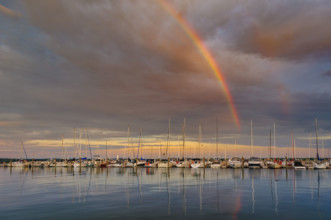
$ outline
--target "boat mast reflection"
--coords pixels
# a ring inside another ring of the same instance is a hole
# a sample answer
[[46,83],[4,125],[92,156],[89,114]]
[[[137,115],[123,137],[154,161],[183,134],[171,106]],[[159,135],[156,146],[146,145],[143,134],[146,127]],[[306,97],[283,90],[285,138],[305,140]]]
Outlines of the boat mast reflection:
[[185,179],[185,170],[184,168],[180,168],[183,169],[182,172],[182,184],[183,190],[182,188],[183,194],[183,207],[184,215],[186,218],[187,214],[186,199],[186,194]]
[[255,193],[254,182],[254,178],[252,174],[251,184],[252,188],[252,214],[255,214]]
[[278,197],[277,184],[278,180],[277,179],[277,169],[276,168],[274,174],[275,174],[274,178],[275,184],[275,214],[278,215]]
[[203,208],[203,204],[202,191],[202,184],[201,177],[200,175],[199,182],[199,200],[200,214]]
[[[170,178],[170,175],[168,175],[168,177],[167,179],[166,177],[166,184],[168,199],[168,213],[169,217],[171,213],[170,198],[170,194],[168,182],[168,179],[169,178]],[[169,173],[169,169],[166,170],[168,170],[168,174]]]

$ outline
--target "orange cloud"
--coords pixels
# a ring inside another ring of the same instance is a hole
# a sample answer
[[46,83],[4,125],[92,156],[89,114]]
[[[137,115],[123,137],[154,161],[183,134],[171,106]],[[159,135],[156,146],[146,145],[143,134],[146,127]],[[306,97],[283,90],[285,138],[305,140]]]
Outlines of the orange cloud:
[[21,125],[21,122],[13,121],[0,121],[0,126],[7,127],[13,127]]

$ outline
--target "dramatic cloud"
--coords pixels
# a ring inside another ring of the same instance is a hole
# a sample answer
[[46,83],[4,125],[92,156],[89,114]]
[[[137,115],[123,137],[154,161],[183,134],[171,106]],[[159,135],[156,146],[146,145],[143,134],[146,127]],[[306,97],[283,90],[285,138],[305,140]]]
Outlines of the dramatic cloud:
[[[211,33],[223,38],[228,46],[242,52],[256,54],[266,57],[274,57],[282,59],[298,59],[314,57],[326,59],[330,58],[331,53],[331,31],[327,28],[328,22],[331,18],[331,2],[326,0],[309,1],[279,1],[275,2],[265,1],[250,1],[207,1],[207,3],[197,3],[192,6],[192,14],[188,13],[192,19],[206,35]],[[204,14],[204,19],[201,19],[202,16],[195,16]]]
[[215,134],[215,119],[220,118],[223,136],[232,137],[227,141],[232,142],[234,136],[239,137],[241,144],[249,144],[249,121],[253,119],[257,144],[263,145],[273,120],[277,122],[280,146],[288,143],[288,135],[292,128],[303,137],[313,129],[313,118],[321,119],[321,131],[326,134],[330,131],[331,90],[329,74],[330,70],[331,32],[327,27],[331,16],[331,4],[327,1],[228,1],[211,0],[207,1],[169,1],[178,12],[196,29],[204,43],[211,51],[227,81],[240,117],[243,129],[239,132],[234,123],[229,105],[221,87],[206,61],[178,23],[157,1],[92,1],[38,0],[22,1],[6,1],[0,8],[0,101],[0,137],[10,146],[17,145],[20,139],[29,140],[32,147],[35,140],[57,140],[63,135],[72,136],[72,127],[102,130],[92,134],[93,138],[105,139],[105,132],[116,138],[124,137],[128,124],[132,126],[132,136],[137,136],[139,127],[143,128],[144,136],[163,135],[167,132],[167,120],[171,118],[173,135],[180,135],[183,118],[187,119],[187,135],[197,137],[197,123],[203,123],[204,140],[213,141]]

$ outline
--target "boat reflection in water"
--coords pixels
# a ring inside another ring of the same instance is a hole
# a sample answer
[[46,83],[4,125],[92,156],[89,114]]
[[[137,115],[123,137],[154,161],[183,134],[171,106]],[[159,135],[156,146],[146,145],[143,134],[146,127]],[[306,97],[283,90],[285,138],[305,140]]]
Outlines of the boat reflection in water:
[[96,217],[103,218],[126,219],[130,218],[181,219],[249,219],[262,218],[266,216],[270,219],[277,219],[281,218],[294,219],[298,218],[303,219],[328,219],[331,213],[328,205],[331,201],[329,184],[331,176],[329,170],[243,169],[204,169],[172,168],[168,169],[146,168],[90,168],[86,167],[74,168],[55,167],[49,168],[12,168],[0,168],[0,204],[0,215],[2,219],[18,219],[23,217],[27,219],[35,219],[36,215],[46,219],[71,218],[78,215],[83,219],[92,219]]

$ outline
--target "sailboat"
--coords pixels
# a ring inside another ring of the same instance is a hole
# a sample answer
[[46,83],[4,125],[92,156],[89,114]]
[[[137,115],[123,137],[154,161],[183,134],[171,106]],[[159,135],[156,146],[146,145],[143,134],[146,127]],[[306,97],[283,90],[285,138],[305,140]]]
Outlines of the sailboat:
[[274,158],[273,162],[268,164],[268,168],[273,169],[277,169],[281,168],[281,166],[278,162],[277,164],[276,155],[276,140],[275,142],[276,138],[275,140],[276,136],[275,138],[276,131],[275,122],[273,125],[274,129],[273,136],[275,137],[273,137],[274,155],[273,160]]
[[[80,130],[79,146],[78,148],[78,146],[76,147],[78,155],[79,155],[79,160],[76,160],[74,163],[74,167],[87,167],[87,157],[82,157],[82,151],[81,153],[82,145],[81,147],[82,143],[81,145],[82,134],[82,130]],[[76,136],[76,131],[75,133],[75,138]]]
[[[145,163],[146,161],[142,159],[142,129],[140,129],[139,145],[138,148],[136,164],[137,167],[144,167],[145,165]],[[140,154],[140,160],[139,157],[139,152]],[[140,149],[140,153],[139,151]]]
[[251,143],[252,151],[252,155],[248,162],[248,167],[250,168],[254,168],[254,169],[258,168],[262,168],[262,162],[260,158],[256,157],[253,156],[254,149],[253,148],[253,136],[252,123],[252,119],[251,121]]
[[183,141],[182,150],[183,154],[181,159],[177,161],[176,166],[178,168],[183,168],[188,167],[190,166],[189,161],[188,162],[185,158],[185,143],[186,121],[184,117],[184,122],[182,127],[183,133]]
[[[130,158],[129,157],[125,163],[125,167],[135,167],[136,165],[136,161],[135,159],[131,159],[134,158],[134,148],[132,147],[132,158]],[[130,146],[132,146],[132,139],[130,143],[130,124],[128,127],[128,145],[127,143],[128,147],[126,148],[130,149]],[[131,142],[131,145],[130,144]]]
[[271,145],[271,128],[270,131],[270,137],[269,152],[269,157],[265,163],[268,169],[270,165],[274,163],[274,161],[270,158],[272,158],[271,153],[272,146]]
[[156,159],[147,159],[145,163],[145,167],[150,168],[156,168],[158,164],[157,165]]
[[215,160],[211,163],[210,167],[213,168],[219,168],[221,167],[221,163],[218,159],[218,127],[219,123],[218,122],[218,118],[216,121],[216,156]]
[[169,118],[168,136],[167,139],[166,157],[169,159],[162,159],[162,160],[158,162],[158,167],[161,168],[168,168],[173,167],[171,166],[174,164],[170,163],[169,158],[169,148],[170,134],[170,130],[171,126],[170,128],[171,124],[170,124],[171,122]]
[[303,162],[299,160],[295,160],[293,166],[295,170],[306,170],[306,166],[302,163]]
[[[20,157],[19,161],[12,162],[10,166],[15,167],[27,167],[29,166],[29,162],[27,162],[27,156],[23,143],[23,141],[21,141],[21,149],[20,154],[19,158]],[[23,152],[25,156],[25,160],[23,160]]]
[[157,162],[155,158],[153,158],[153,146],[151,146],[151,154],[150,154],[151,156],[149,157],[153,159],[146,159],[145,166],[145,167],[150,168],[156,168],[157,166]]
[[[306,167],[302,161],[297,159],[293,158],[293,166],[295,170],[306,170]],[[293,141],[293,146],[295,150],[295,138]],[[295,151],[294,149],[294,151],[293,154]]]
[[236,157],[231,157],[233,158],[230,158],[228,162],[228,166],[231,168],[241,168],[242,166],[242,162],[240,158]]
[[58,167],[66,167],[68,166],[67,162],[64,158],[64,146],[63,141],[64,143],[64,138],[62,135],[62,139],[61,152],[61,161],[57,162],[56,160],[55,162],[55,166]]
[[314,164],[314,169],[326,169],[327,167],[327,163],[320,161],[318,149],[318,128],[317,119],[315,119],[316,127],[316,160]]
[[201,124],[199,124],[199,141],[198,145],[199,149],[199,156],[200,156],[198,159],[194,159],[192,165],[191,163],[191,168],[205,168],[205,165],[203,161],[201,161],[200,157],[201,159]]

